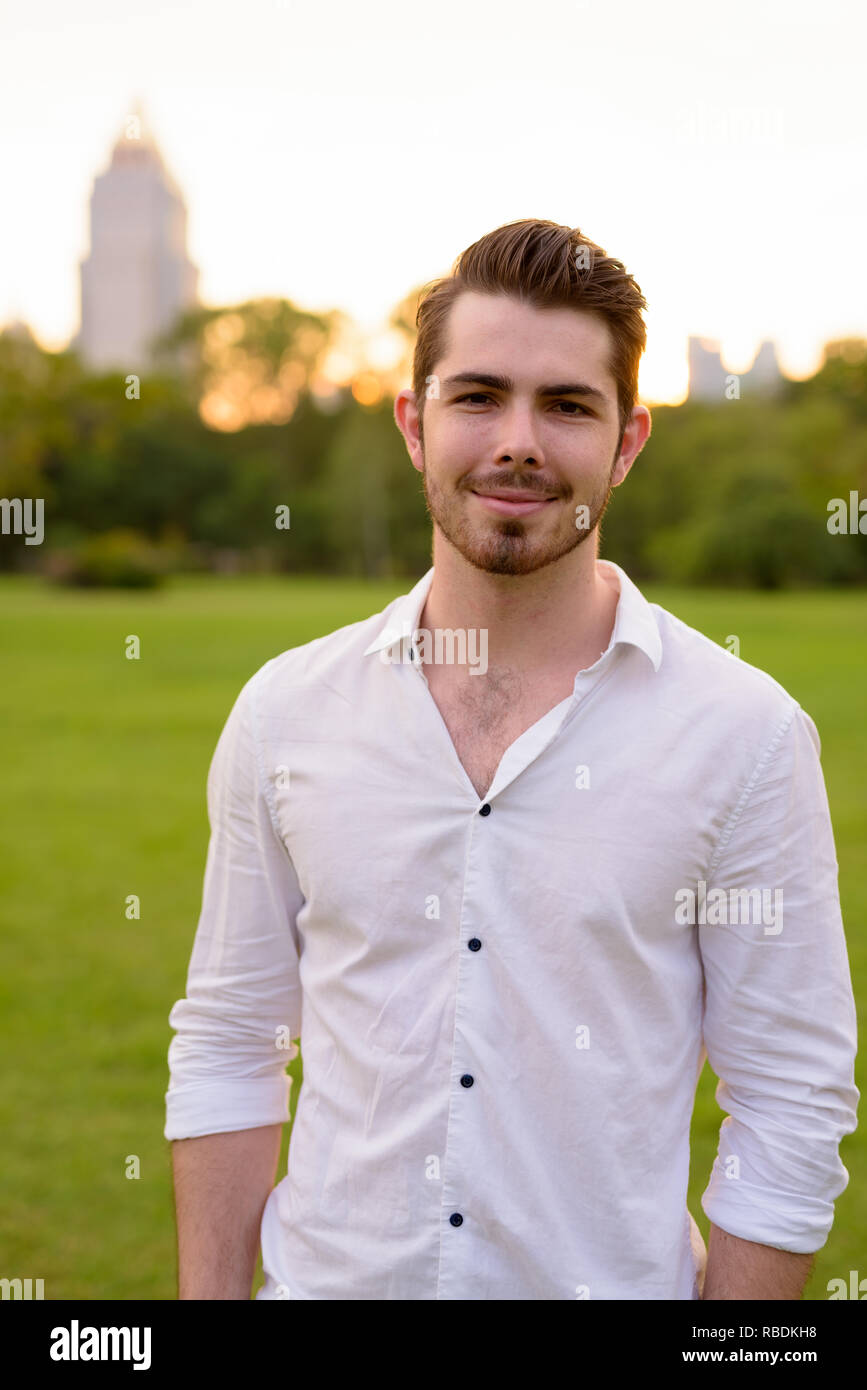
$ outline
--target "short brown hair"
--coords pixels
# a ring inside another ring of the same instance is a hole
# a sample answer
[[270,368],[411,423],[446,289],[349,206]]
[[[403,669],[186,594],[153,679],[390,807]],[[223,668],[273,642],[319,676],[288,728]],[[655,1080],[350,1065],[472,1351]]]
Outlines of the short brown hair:
[[472,244],[457,258],[450,274],[423,288],[416,316],[417,334],[413,358],[412,383],[418,408],[420,435],[427,384],[435,364],[445,355],[448,318],[454,302],[463,291],[506,294],[539,307],[570,307],[597,314],[609,325],[612,341],[611,372],[617,384],[620,443],[638,395],[638,365],[646,344],[646,328],[640,312],[648,306],[639,286],[623,265],[577,229],[538,219],[525,219],[503,225]]

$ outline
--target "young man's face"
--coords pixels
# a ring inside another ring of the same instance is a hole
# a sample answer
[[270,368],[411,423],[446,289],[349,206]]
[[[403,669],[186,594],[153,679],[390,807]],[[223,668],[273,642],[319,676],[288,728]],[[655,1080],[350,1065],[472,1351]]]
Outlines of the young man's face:
[[[418,415],[413,391],[402,391],[395,402],[395,416],[415,466],[421,473],[430,515],[444,537],[475,567],[492,573],[516,575],[531,573],[569,553],[595,532],[613,487],[621,482],[650,432],[650,412],[636,406],[616,456],[619,431],[616,382],[609,369],[610,339],[608,325],[594,314],[567,308],[536,308],[508,296],[463,292],[452,307],[447,324],[447,354],[433,366],[432,395],[424,400],[423,447],[418,436]],[[509,501],[517,491],[530,500]]]

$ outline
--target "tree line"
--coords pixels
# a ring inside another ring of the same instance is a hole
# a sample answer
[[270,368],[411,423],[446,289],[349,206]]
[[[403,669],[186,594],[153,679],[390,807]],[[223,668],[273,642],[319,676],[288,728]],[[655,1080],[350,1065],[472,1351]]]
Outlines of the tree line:
[[[415,579],[431,563],[430,530],[421,484],[391,415],[396,380],[407,382],[412,323],[404,303],[392,321],[406,335],[406,358],[380,398],[367,405],[348,388],[325,398],[314,388],[340,317],[307,315],[282,299],[188,313],[160,344],[161,364],[139,378],[88,371],[74,352],[48,353],[21,329],[0,333],[0,498],[44,498],[44,542],[28,546],[15,534],[0,534],[0,570],[36,570],[75,583],[155,583],[166,572],[196,569],[247,569]],[[778,394],[652,408],[653,433],[624,483],[614,491],[601,527],[601,554],[619,563],[637,580],[774,588],[867,582],[867,503],[867,341],[850,339],[827,345],[821,369],[806,382],[785,381]],[[216,427],[220,410],[235,412],[235,428]]]

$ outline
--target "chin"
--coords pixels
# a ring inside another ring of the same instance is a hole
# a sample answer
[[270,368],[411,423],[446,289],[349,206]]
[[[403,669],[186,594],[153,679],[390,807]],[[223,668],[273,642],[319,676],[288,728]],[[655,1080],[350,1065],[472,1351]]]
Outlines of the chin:
[[476,568],[487,573],[518,576],[531,574],[553,563],[576,548],[571,542],[567,547],[534,546],[500,547],[482,544],[461,549],[462,556]]

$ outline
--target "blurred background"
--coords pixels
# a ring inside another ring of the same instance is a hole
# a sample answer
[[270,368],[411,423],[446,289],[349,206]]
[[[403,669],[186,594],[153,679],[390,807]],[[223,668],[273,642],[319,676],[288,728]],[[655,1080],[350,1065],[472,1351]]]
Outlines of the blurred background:
[[[43,1278],[46,1298],[174,1298],[175,1278],[169,1147],[162,1137],[169,1007],[183,993],[207,847],[205,780],[215,741],[240,686],[270,656],[377,611],[430,567],[430,527],[419,482],[392,417],[393,395],[408,384],[419,292],[485,231],[524,216],[577,226],[633,272],[649,302],[639,393],[653,413],[653,435],[605,516],[601,553],[622,565],[648,596],[783,683],[817,721],[837,842],[841,894],[859,1010],[867,981],[864,881],[867,657],[867,189],[862,68],[867,16],[855,3],[772,0],[697,8],[686,0],[514,3],[316,7],[291,0],[183,4],[37,1],[1,11],[0,168],[0,750],[6,785],[0,804],[0,1047],[7,1064],[0,1100],[0,1277]],[[827,1280],[867,1272],[865,1145],[858,1133],[842,1145],[851,1178],[805,1296],[827,1298]],[[697,1093],[689,1206],[707,1238],[701,1203],[722,1120],[707,1067]]]

